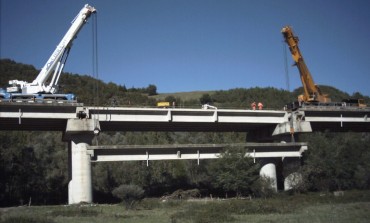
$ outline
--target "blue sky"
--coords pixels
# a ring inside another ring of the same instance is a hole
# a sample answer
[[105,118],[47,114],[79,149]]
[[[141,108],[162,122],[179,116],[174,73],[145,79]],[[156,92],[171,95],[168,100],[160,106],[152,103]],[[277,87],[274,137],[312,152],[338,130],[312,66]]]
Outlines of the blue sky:
[[[61,1],[46,0],[1,0],[1,21],[0,58],[9,58],[21,63],[32,64],[39,70],[45,63],[69,27],[72,20],[87,2],[98,10],[98,71],[100,79],[129,87],[145,87],[151,84],[156,84],[158,92],[163,93],[203,90],[227,90],[232,88],[271,87],[287,90],[283,38],[280,31],[283,26],[291,25],[295,34],[300,37],[300,49],[316,83],[320,85],[330,85],[351,94],[357,91],[370,96],[370,1],[366,0],[194,0],[68,0]],[[68,61],[64,70],[73,73],[92,75],[92,20],[90,19],[74,42]],[[294,62],[288,53],[290,91],[301,86],[297,68],[289,66]]]

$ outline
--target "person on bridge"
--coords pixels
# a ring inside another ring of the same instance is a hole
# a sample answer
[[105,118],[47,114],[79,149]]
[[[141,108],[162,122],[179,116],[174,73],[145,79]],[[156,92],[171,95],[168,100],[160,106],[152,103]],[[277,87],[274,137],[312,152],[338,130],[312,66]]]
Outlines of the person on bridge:
[[251,105],[251,106],[253,110],[256,110],[256,102],[253,102]]
[[262,110],[263,109],[263,105],[260,101],[258,104],[258,105],[259,110]]

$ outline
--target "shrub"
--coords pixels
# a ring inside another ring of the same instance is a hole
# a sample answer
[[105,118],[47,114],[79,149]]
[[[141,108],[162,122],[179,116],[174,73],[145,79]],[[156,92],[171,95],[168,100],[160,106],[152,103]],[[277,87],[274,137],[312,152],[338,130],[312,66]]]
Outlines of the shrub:
[[199,189],[195,189],[185,190],[179,189],[172,193],[171,195],[163,197],[166,199],[181,199],[179,200],[185,199],[200,198],[201,195]]
[[134,204],[140,201],[144,198],[144,195],[145,191],[140,187],[139,186],[130,184],[131,185],[123,184],[116,188],[112,191],[112,195],[122,200],[125,204],[127,209],[133,208]]
[[274,180],[270,178],[266,177],[261,177],[253,183],[252,188],[253,194],[258,197],[262,197],[265,198],[272,197],[275,193],[276,195],[275,189],[273,189],[271,185],[272,185]]

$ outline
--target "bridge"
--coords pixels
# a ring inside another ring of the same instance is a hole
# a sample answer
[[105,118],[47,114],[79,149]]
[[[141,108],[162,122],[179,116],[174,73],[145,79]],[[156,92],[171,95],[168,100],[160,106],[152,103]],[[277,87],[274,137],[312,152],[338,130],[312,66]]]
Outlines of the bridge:
[[320,107],[303,108],[293,112],[278,110],[252,110],[230,109],[220,109],[216,110],[206,109],[162,108],[100,107],[86,107],[79,104],[28,104],[0,103],[0,130],[21,130],[44,131],[66,131],[68,120],[79,119],[79,120],[88,119],[95,121],[101,131],[194,131],[225,132],[229,131],[236,132],[245,132],[266,129],[271,129],[271,135],[278,135],[291,133],[293,127],[295,133],[327,130],[337,132],[349,131],[360,132],[370,132],[370,108],[345,109],[341,107],[330,108]]
[[[62,104],[52,103],[48,104],[28,103],[0,103],[0,130],[7,131],[64,131],[63,139],[69,142],[71,177],[69,185],[69,203],[92,202],[91,175],[91,162],[137,160],[146,160],[148,165],[150,160],[169,159],[192,159],[199,160],[204,159],[217,158],[225,145],[181,145],[141,146],[137,145],[125,146],[92,146],[92,138],[101,131],[171,131],[218,132],[248,132],[248,141],[255,142],[262,140],[266,143],[260,143],[237,145],[249,149],[248,155],[255,159],[266,160],[270,158],[300,157],[307,148],[307,143],[272,143],[292,134],[327,130],[336,132],[349,131],[370,132],[370,109],[323,108],[305,108],[294,111],[272,110],[208,109],[160,108],[106,107],[91,107],[78,104]],[[265,162],[260,173],[276,179],[276,169],[273,163]]]

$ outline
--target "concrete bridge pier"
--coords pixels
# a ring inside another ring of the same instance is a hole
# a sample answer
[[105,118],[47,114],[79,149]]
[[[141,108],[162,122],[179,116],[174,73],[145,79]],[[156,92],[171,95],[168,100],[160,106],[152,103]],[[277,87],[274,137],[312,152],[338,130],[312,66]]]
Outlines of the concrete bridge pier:
[[87,149],[91,143],[87,142],[91,139],[82,136],[78,137],[75,136],[69,143],[69,178],[70,180],[68,186],[68,204],[88,203],[92,203],[92,190],[91,167],[90,156]]
[[301,184],[303,179],[302,175],[298,171],[300,168],[302,164],[300,163],[302,162],[301,158],[291,157],[287,158],[286,157],[283,161],[284,168],[283,172],[284,184],[284,189],[285,191],[298,189],[299,188]]
[[93,199],[92,194],[92,185],[91,162],[91,155],[87,148],[92,144],[92,142],[94,135],[93,131],[98,127],[93,126],[95,125],[94,120],[88,119],[70,119],[67,124],[67,128],[63,139],[68,141],[69,149],[69,178],[70,180],[68,186],[68,203],[71,204],[88,203],[92,203]]
[[278,189],[277,179],[277,175],[276,166],[272,159],[263,159],[260,161],[262,167],[260,171],[260,177],[269,179],[271,184],[270,186],[276,193]]
[[260,177],[268,177],[271,181],[271,188],[276,191],[281,190],[289,191],[287,190],[295,190],[302,186],[303,176],[299,171],[302,165],[302,158],[297,156],[295,157],[267,158],[263,158],[259,160],[261,166],[260,173]]

